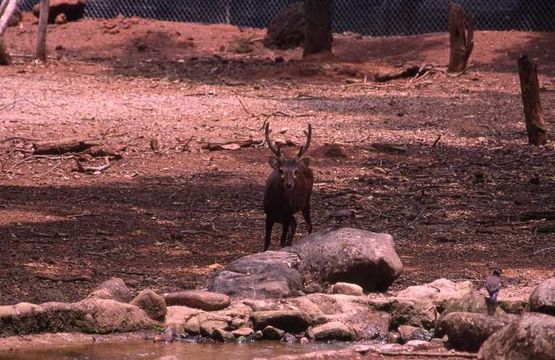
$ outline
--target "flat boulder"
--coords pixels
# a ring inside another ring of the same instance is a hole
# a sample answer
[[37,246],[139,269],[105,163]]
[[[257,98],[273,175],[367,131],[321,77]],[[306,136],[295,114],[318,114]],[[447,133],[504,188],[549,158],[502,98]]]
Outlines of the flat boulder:
[[133,305],[137,306],[145,311],[152,319],[161,321],[165,318],[167,311],[166,303],[163,297],[157,294],[153,291],[149,289],[145,289],[139,293],[131,303]]
[[294,245],[283,250],[297,254],[300,258],[298,268],[302,274],[305,284],[315,283],[320,284],[333,284],[339,282],[345,282],[359,285],[366,291],[376,291],[385,292],[402,271],[402,263],[395,250],[395,245],[392,237],[388,234],[377,233],[351,228],[333,228],[326,230],[312,233]]
[[300,260],[298,255],[292,253],[281,251],[267,251],[246,256],[236,260],[231,263],[223,270],[218,273],[209,285],[208,290],[214,292],[225,294],[234,297],[254,299],[259,298],[279,298],[296,296],[300,295],[303,287],[302,277],[297,267]]
[[477,293],[473,292],[462,297],[448,300],[444,303],[444,309],[441,314],[440,318],[450,313],[455,312],[465,312],[486,314],[491,315],[502,318],[506,318],[508,317],[505,311],[500,307],[496,306],[490,314],[488,307],[490,306],[487,301],[487,298]]
[[363,291],[362,287],[356,284],[352,284],[343,282],[339,282],[332,285],[331,289],[331,293],[336,294],[341,294],[357,296],[361,296],[363,295]]
[[269,48],[286,49],[294,48],[300,46],[304,42],[305,30],[305,24],[304,7],[302,2],[298,2],[290,5],[281,10],[269,23],[267,27],[267,33],[263,41],[264,46]]
[[108,299],[115,300],[121,302],[129,302],[134,298],[130,290],[121,278],[114,277],[100,284],[89,296],[89,298]]
[[530,311],[548,314],[554,316],[555,316],[555,277],[543,281],[530,295],[529,303]]
[[320,341],[336,340],[345,341],[349,341],[355,339],[356,335],[354,331],[350,327],[339,321],[332,321],[327,323],[313,327],[308,330],[308,336],[313,339]]
[[447,346],[457,350],[477,352],[481,346],[491,335],[505,326],[508,322],[492,316],[477,313],[459,312],[453,312],[438,320],[435,332],[435,336],[440,338],[447,334],[448,338]]
[[402,325],[397,329],[400,335],[400,339],[402,343],[407,343],[414,340],[426,341],[430,341],[432,339],[433,335],[431,332],[425,329],[408,325]]
[[457,283],[441,278],[427,284],[408,287],[397,294],[397,299],[402,300],[442,302],[451,299],[460,298],[472,293],[474,291],[474,287],[471,282],[467,281]]
[[164,294],[163,296],[167,305],[170,306],[188,306],[186,307],[201,309],[207,311],[215,311],[224,309],[230,305],[230,299],[228,295],[213,292],[197,290],[185,290],[187,291],[182,291]]
[[514,360],[553,360],[555,352],[555,317],[549,315],[538,313],[525,313],[517,320],[493,334],[484,343],[480,349],[478,356],[479,359],[488,360],[505,360],[509,359]]
[[254,312],[252,316],[252,320],[255,330],[262,330],[268,326],[272,326],[279,329],[286,331],[286,332],[297,333],[304,331],[309,327],[313,320],[304,312],[297,310],[272,310],[270,311],[262,311]]
[[[65,15],[66,21],[76,21],[83,18],[85,8],[86,4],[86,0],[50,0],[49,12],[48,21],[49,24],[54,24],[57,17],[62,14]],[[33,6],[32,13],[38,18],[40,15],[41,7],[40,2]]]

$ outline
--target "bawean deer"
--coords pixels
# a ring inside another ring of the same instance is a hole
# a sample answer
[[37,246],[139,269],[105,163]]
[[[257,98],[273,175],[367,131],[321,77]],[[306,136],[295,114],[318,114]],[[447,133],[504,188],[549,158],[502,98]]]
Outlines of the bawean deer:
[[266,215],[264,252],[268,249],[271,243],[271,235],[274,224],[278,223],[282,224],[281,247],[291,245],[298,224],[293,215],[301,210],[308,228],[308,233],[312,233],[312,224],[310,214],[310,199],[313,186],[313,173],[309,166],[309,158],[304,156],[310,146],[312,134],[312,128],[310,124],[305,132],[307,139],[305,144],[301,146],[296,156],[290,158],[282,154],[280,147],[275,145],[270,138],[270,125],[266,122],[265,129],[265,139],[274,156],[269,157],[269,165],[273,170],[267,179],[263,203],[264,211]]

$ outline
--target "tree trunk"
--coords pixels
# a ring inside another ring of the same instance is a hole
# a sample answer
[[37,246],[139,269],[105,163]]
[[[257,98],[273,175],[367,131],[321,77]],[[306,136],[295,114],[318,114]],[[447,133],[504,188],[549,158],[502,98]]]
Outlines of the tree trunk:
[[17,8],[17,0],[3,0],[1,4],[0,5],[0,38],[2,38],[4,33],[8,26],[11,17]]
[[47,56],[46,51],[46,37],[48,21],[49,11],[49,0],[41,0],[40,9],[39,22],[37,40],[35,59],[46,63]]
[[450,3],[448,8],[449,16],[448,20],[450,36],[450,56],[448,68],[448,72],[461,72],[466,69],[468,60],[472,52],[473,48],[474,19],[472,15],[459,5],[454,3]]
[[530,144],[537,145],[535,146],[546,144],[547,140],[547,131],[540,99],[539,88],[539,84],[537,70],[537,65],[528,59],[527,55],[521,55],[518,60],[518,64],[522,98],[524,109],[526,127]]
[[311,54],[331,52],[332,36],[331,28],[332,14],[332,0],[305,0],[304,4],[305,8],[306,23],[305,34],[304,49],[303,56],[311,55]]

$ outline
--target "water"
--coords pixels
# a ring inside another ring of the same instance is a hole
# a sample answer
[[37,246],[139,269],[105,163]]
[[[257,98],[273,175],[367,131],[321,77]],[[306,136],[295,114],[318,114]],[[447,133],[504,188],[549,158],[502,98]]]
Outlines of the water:
[[291,355],[323,350],[337,350],[353,344],[345,343],[329,343],[288,344],[279,342],[264,341],[246,344],[226,344],[218,343],[206,344],[184,343],[160,344],[143,342],[123,343],[107,343],[91,344],[57,348],[26,351],[0,352],[0,360],[158,360],[165,356],[174,356],[181,360],[248,360],[258,357],[272,357],[282,355]]

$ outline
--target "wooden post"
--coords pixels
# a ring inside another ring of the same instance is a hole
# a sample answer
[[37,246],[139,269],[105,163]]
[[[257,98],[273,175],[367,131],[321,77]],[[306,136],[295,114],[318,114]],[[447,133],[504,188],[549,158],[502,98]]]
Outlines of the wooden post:
[[331,23],[332,19],[332,10],[333,0],[304,0],[306,22],[304,46],[303,56],[319,53],[331,53],[332,41]]
[[523,103],[527,133],[528,133],[529,143],[537,146],[542,145],[547,143],[547,131],[540,99],[539,88],[539,84],[537,70],[537,65],[529,59],[526,55],[521,55],[518,60],[518,65],[521,88],[522,99]]
[[47,56],[46,51],[46,37],[48,21],[49,11],[49,0],[41,0],[37,40],[35,59],[46,63]]
[[449,18],[448,18],[450,37],[450,56],[448,68],[448,72],[462,72],[466,69],[468,60],[472,52],[473,48],[474,18],[469,12],[465,11],[463,7],[455,3],[450,3],[448,7]]

